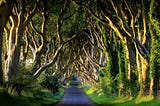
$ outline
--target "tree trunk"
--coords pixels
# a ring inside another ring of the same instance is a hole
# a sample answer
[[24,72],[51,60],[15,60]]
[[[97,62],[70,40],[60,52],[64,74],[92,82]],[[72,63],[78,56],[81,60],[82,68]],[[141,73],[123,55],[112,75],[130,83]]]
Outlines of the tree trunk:
[[3,80],[4,74],[3,76],[2,62],[2,55],[3,41],[3,34],[4,28],[6,24],[7,20],[8,22],[9,16],[13,7],[14,1],[12,0],[5,0],[7,1],[2,1],[0,4],[0,86],[4,85],[3,84]]
[[139,95],[142,96],[143,88],[143,84],[142,81],[143,83],[142,72],[142,67],[141,69],[142,65],[142,64],[140,60],[140,54],[139,56],[137,49],[136,52],[136,60],[137,66],[138,80],[139,86],[140,88]]
[[137,65],[138,79],[140,89],[139,94],[140,98],[141,97],[144,95],[144,91],[146,90],[147,76],[147,74],[149,70],[148,67],[149,69],[149,64],[148,59],[139,54],[139,52],[136,47],[136,61]]
[[125,45],[126,57],[128,66],[127,64],[128,67],[127,68],[128,75],[127,73],[127,78],[129,82],[129,94],[131,97],[133,94],[133,87],[131,86],[130,85],[132,85],[132,79],[133,81],[132,76],[133,71],[132,73],[133,69],[134,71],[135,63],[136,63],[134,49],[133,43],[131,39],[132,38],[125,38],[125,40],[123,42],[127,44]]
[[143,57],[141,57],[142,65],[142,73],[143,83],[143,87],[145,91],[146,89],[147,79],[147,75],[149,68],[148,70],[149,66],[149,63],[147,59]]
[[2,63],[2,50],[3,44],[2,46],[3,42],[3,27],[1,23],[0,25],[0,86],[4,85],[3,84],[3,76]]
[[21,26],[19,18],[16,16],[12,17],[11,18],[12,24],[12,28],[11,28],[9,37],[8,46],[8,56],[5,63],[5,72],[4,70],[5,76],[5,81],[7,82],[11,80],[11,78],[17,76],[18,70],[19,61],[20,53],[20,49],[21,45],[20,47],[21,43],[20,45],[20,39],[23,34],[23,29],[22,31],[23,26]]

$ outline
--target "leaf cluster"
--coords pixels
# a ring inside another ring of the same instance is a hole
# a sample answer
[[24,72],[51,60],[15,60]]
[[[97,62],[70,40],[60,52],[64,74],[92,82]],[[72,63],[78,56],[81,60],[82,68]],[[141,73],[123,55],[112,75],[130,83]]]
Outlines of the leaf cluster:
[[54,93],[57,93],[59,89],[60,86],[58,82],[58,77],[56,76],[46,76],[46,77],[42,83],[41,81],[41,85],[42,87],[51,91]]

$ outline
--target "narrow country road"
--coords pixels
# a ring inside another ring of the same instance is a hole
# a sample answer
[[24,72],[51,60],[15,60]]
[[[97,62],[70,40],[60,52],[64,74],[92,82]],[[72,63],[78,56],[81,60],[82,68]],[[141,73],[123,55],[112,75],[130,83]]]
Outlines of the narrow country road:
[[74,81],[71,85],[71,87],[66,89],[65,92],[65,94],[61,101],[57,104],[54,106],[97,106],[94,104],[93,103],[87,96],[83,91],[81,88],[78,88],[78,84],[75,82]]

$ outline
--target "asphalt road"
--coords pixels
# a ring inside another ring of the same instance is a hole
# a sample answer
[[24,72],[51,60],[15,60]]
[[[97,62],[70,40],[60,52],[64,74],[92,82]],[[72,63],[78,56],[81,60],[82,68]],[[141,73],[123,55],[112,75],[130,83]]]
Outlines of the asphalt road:
[[71,84],[71,87],[66,89],[65,92],[65,94],[61,101],[57,104],[54,106],[97,106],[94,104],[93,103],[83,91],[82,89],[77,87],[79,85],[75,84]]

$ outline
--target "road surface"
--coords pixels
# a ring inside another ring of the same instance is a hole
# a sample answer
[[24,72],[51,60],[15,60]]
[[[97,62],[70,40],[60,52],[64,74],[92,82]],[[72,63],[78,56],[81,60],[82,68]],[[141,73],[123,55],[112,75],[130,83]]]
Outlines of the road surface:
[[65,94],[61,101],[57,104],[54,106],[97,106],[94,104],[93,103],[83,91],[81,88],[78,88],[78,84],[76,81],[74,84],[74,81],[71,85],[71,87],[66,89],[65,92]]

